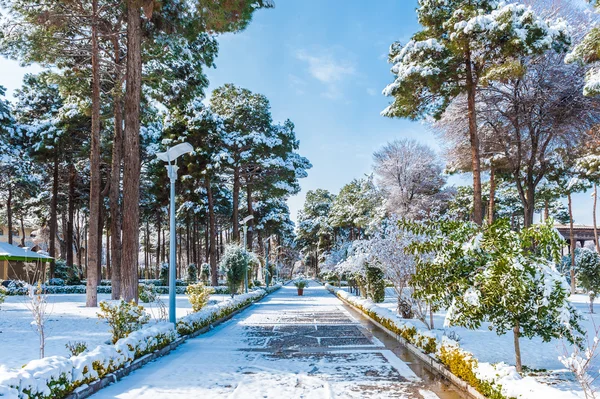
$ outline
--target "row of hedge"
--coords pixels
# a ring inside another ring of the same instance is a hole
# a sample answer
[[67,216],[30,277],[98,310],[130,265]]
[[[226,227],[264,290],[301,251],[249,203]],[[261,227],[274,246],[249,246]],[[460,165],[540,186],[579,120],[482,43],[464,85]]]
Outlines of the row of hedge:
[[64,398],[81,386],[101,379],[109,374],[129,365],[135,360],[166,347],[180,337],[187,338],[187,336],[236,311],[278,289],[282,285],[276,285],[266,290],[260,289],[228,299],[215,305],[205,307],[200,311],[179,319],[176,326],[171,323],[161,322],[134,332],[119,340],[113,345],[100,345],[93,350],[70,358],[54,356],[32,361],[18,371],[12,371],[0,368],[0,398],[5,399],[57,399]]
[[[44,292],[48,294],[86,294],[86,285],[48,285],[44,284],[42,287]],[[10,296],[21,295],[27,295],[28,291],[24,284],[12,284],[4,289],[5,294]],[[212,287],[214,290],[213,294],[229,294],[230,292],[229,288],[225,286]],[[100,294],[111,294],[112,290],[112,286],[97,286],[97,292]],[[169,294],[169,286],[155,286],[154,289],[157,294]],[[187,285],[183,286],[176,286],[176,294],[185,294]],[[144,284],[142,280],[140,280],[140,284]]]
[[444,336],[440,338],[434,332],[420,329],[398,316],[395,312],[377,305],[370,300],[361,298],[326,283],[326,288],[337,296],[346,301],[392,332],[418,348],[424,353],[443,365],[453,374],[470,385],[483,395],[490,399],[525,399],[530,398],[533,392],[547,391],[550,397],[557,399],[566,397],[565,393],[546,385],[531,380],[531,377],[522,378],[515,368],[502,363],[495,364],[481,363],[471,353],[460,348],[458,343]]

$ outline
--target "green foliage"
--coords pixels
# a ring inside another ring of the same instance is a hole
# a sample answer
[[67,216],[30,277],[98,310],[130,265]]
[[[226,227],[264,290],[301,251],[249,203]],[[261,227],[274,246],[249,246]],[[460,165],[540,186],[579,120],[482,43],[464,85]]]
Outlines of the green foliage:
[[114,303],[103,301],[99,303],[100,311],[98,314],[98,319],[105,319],[108,323],[112,337],[112,344],[116,343],[119,339],[127,337],[132,332],[141,329],[143,325],[149,322],[151,316],[144,312],[143,306],[137,305],[134,301],[125,303],[124,299]]
[[198,270],[197,265],[192,263],[193,264],[188,265],[187,270],[187,274],[186,279],[189,284],[193,284],[197,282],[198,280]]
[[382,303],[385,299],[385,287],[384,272],[379,268],[370,266],[366,266],[366,274],[367,296],[371,299],[376,303]]
[[66,260],[58,259],[55,262],[55,278],[63,279],[66,285],[77,285],[81,284],[81,280],[79,278],[79,272],[78,267],[74,265],[71,267],[67,266]]
[[159,277],[160,282],[161,286],[168,286],[169,282],[169,264],[167,263],[163,263],[160,268]]
[[72,341],[74,342],[69,341],[65,346],[66,348],[69,352],[71,356],[77,356],[83,353],[88,350],[87,344],[83,341]]
[[303,289],[308,286],[308,281],[307,281],[303,279],[298,279],[294,281],[294,285],[299,289]]
[[226,247],[220,263],[221,270],[225,272],[227,276],[227,283],[230,290],[230,294],[233,298],[245,277],[245,272],[248,267],[251,260],[251,257],[245,249],[238,245],[233,244]]
[[600,293],[600,255],[596,252],[587,248],[582,248],[576,252],[575,260],[576,260],[577,281],[581,287],[587,291],[590,298],[590,311],[593,312],[593,302],[599,291]]
[[197,312],[207,305],[211,294],[213,293],[213,289],[209,287],[205,287],[203,283],[199,282],[200,283],[189,285],[186,289],[186,294],[190,303],[192,307],[193,312]]
[[138,288],[138,292],[139,300],[144,303],[151,303],[155,302],[158,297],[158,294],[153,284],[139,284]]

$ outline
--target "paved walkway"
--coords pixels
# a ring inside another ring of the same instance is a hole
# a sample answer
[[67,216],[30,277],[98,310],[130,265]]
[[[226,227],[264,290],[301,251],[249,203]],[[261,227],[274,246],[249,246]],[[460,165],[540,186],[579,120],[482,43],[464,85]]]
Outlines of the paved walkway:
[[242,399],[275,398],[287,399],[356,398],[398,398],[433,399],[439,397],[425,388],[424,384],[404,362],[388,349],[348,312],[340,301],[320,286],[312,282],[301,297],[297,297],[295,287],[287,286],[206,334],[188,341],[170,354],[136,371],[129,376],[94,395],[93,399],[108,398],[169,398],[217,398]]

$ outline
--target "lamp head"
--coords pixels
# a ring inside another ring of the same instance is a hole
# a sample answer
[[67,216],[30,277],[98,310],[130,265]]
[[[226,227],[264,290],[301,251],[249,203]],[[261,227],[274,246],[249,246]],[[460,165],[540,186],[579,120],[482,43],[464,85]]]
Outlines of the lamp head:
[[244,224],[244,225],[249,221],[255,218],[254,217],[253,215],[252,215],[250,215],[248,216],[242,220],[242,224]]
[[193,152],[193,146],[188,143],[182,143],[174,146],[168,149],[167,151],[158,153],[156,154],[158,159],[169,163],[175,160],[182,155]]

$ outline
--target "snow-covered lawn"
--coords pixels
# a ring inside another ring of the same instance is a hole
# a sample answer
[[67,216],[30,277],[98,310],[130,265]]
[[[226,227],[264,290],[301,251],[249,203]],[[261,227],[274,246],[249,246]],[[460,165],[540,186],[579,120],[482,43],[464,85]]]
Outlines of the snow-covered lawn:
[[[58,355],[63,356],[70,356],[64,345],[70,341],[83,341],[92,349],[110,339],[109,329],[106,321],[97,319],[98,308],[85,308],[85,294],[58,294],[49,296],[48,315],[46,338],[46,356]],[[8,296],[4,304],[0,306],[0,358],[0,366],[5,366],[11,368],[18,368],[39,357],[39,343],[38,336],[31,325],[32,318],[31,313],[27,307],[27,296]],[[176,309],[178,318],[191,313],[191,307],[185,295],[177,295]],[[154,318],[158,316],[158,309],[150,305],[141,303]],[[211,301],[221,301],[227,299],[230,295],[211,295]],[[110,300],[110,294],[98,294],[98,301]],[[161,299],[168,308],[168,295],[162,295]]]
[[[458,334],[461,348],[473,353],[479,361],[493,363],[503,362],[514,365],[515,359],[513,337],[512,333],[499,336],[493,331],[489,331],[489,323],[483,323],[479,329],[474,330],[458,327],[453,327],[449,329]],[[522,337],[520,341],[522,361],[524,366],[534,369],[541,369],[560,372],[559,379],[571,377],[560,373],[565,371],[564,367],[557,357],[564,354],[565,346],[570,349],[568,342],[560,340],[554,340],[544,343],[540,337],[531,339]],[[596,326],[600,326],[600,313],[589,314],[588,295],[572,295],[570,300],[586,319],[582,326],[593,335]],[[395,293],[393,289],[387,288],[386,293],[386,300],[380,306],[396,311],[397,306]],[[443,326],[446,313],[442,311],[434,314],[434,322],[436,330],[443,332]],[[595,359],[590,371],[595,378],[600,369],[600,356]],[[600,312],[600,300],[596,299],[595,304],[595,312]],[[426,328],[421,322],[415,319],[412,323],[421,328]],[[594,382],[600,388],[600,378]]]

